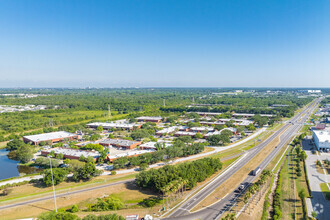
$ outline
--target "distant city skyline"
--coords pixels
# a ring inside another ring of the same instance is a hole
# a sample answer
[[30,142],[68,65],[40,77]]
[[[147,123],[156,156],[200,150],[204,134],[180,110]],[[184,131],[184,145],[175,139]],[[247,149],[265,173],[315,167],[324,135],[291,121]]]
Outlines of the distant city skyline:
[[325,0],[315,1],[289,1],[285,0],[271,1],[258,0],[244,1],[235,0],[231,1],[201,0],[178,1],[172,0],[155,1],[149,0],[142,1],[132,0],[97,1],[74,0],[70,1],[14,0],[2,0],[0,4],[0,87],[108,87],[266,87],[316,88],[330,87],[330,12],[330,2]]

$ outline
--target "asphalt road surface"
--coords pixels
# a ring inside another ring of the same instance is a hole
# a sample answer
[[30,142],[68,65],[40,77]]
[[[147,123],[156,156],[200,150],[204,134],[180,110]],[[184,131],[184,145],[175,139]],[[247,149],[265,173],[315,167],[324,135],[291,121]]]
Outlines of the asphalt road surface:
[[[292,137],[296,135],[317,106],[321,99],[317,99],[301,112],[288,121],[287,121],[285,125],[264,141],[255,147],[247,151],[243,159],[241,160],[216,179],[218,181],[213,181],[196,194],[176,208],[166,219],[178,219],[182,220],[201,219],[219,219],[227,208],[234,204],[237,193],[233,192],[230,192],[218,202],[197,212],[191,213],[189,211],[209,195],[217,188],[247,163],[252,160],[254,156],[260,152],[265,147],[278,136],[280,135],[280,142],[266,158],[260,163],[259,168],[264,169],[269,164],[272,159],[276,156]],[[257,176],[249,176],[242,182],[252,183]]]
[[[75,194],[89,191],[103,188],[115,185],[132,182],[136,179],[129,179],[123,181],[112,183],[107,184],[84,189],[72,191],[73,192],[61,193],[56,195],[56,198],[63,197]],[[42,198],[38,198],[26,201],[13,204],[6,205],[4,206],[0,206],[0,210],[14,207],[28,204],[42,201],[47,200],[53,199],[53,195],[49,196],[43,197]]]

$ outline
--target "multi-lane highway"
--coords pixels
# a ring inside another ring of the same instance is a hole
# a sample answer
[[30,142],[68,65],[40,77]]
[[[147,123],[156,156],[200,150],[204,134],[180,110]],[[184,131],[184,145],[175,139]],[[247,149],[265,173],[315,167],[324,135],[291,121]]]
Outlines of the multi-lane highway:
[[[213,192],[217,188],[241,168],[250,161],[272,141],[279,136],[280,138],[280,142],[273,150],[260,164],[261,169],[264,169],[281,150],[293,136],[297,134],[305,122],[315,109],[320,101],[320,99],[317,99],[306,108],[291,119],[287,121],[285,125],[264,141],[255,147],[247,151],[243,159],[239,161],[214,181],[213,181],[196,194],[177,207],[172,213],[170,213],[166,219],[178,219],[182,220],[201,219],[219,219],[228,206],[232,205],[237,194],[234,191],[229,193],[218,202],[208,207],[196,212],[190,213],[189,211]],[[243,182],[252,183],[256,177],[254,176],[248,176]]]

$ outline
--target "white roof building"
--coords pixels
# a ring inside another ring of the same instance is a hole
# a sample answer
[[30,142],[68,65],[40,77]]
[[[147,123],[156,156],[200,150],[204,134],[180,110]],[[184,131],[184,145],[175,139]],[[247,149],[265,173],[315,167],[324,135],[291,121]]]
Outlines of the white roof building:
[[212,127],[193,127],[189,129],[194,132],[202,132],[207,131],[205,132],[210,132],[214,131],[214,128]]
[[89,151],[76,149],[66,148],[50,148],[52,149],[44,150],[43,149],[42,154],[45,155],[48,153],[51,153],[49,152],[54,151],[55,155],[62,154],[63,154],[65,158],[79,159],[80,156],[84,156],[86,158],[90,156],[94,158],[95,159],[99,157],[100,157],[100,153],[96,151]]
[[65,139],[69,139],[71,140],[75,138],[78,138],[78,135],[64,131],[59,131],[57,132],[53,132],[41,134],[25,136],[23,136],[23,140],[27,143],[29,142],[33,142],[34,144],[38,144],[41,142],[45,142],[50,141],[55,142],[60,141]]
[[318,150],[325,151],[330,151],[330,131],[328,130],[313,130],[313,139],[315,144],[318,149]]
[[151,149],[156,150],[156,146],[154,146],[158,143],[163,144],[163,143],[165,144],[165,148],[170,147],[168,146],[172,146],[172,144],[164,142],[148,142],[140,145],[140,149]]
[[134,127],[138,127],[142,125],[133,123],[132,124],[122,123],[104,122],[93,122],[95,123],[90,123],[86,125],[87,127],[92,128],[96,128],[100,126],[104,129],[118,128],[129,129],[133,129]]
[[227,130],[231,131],[232,132],[234,133],[238,130],[235,128],[225,128],[219,131],[216,131],[205,134],[204,137],[207,137],[215,135],[220,135],[222,131]]

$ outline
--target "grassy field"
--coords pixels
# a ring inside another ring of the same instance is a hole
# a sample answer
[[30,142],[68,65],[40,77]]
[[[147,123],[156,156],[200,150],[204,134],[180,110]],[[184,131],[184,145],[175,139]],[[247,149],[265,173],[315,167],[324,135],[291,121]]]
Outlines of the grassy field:
[[[9,195],[0,197],[0,205],[4,205],[8,204],[22,200],[31,199],[38,197],[47,196],[51,195],[52,191],[52,187],[44,187],[39,184],[27,184],[16,187],[12,187]],[[56,186],[55,187],[57,193],[69,192],[75,190],[111,183],[135,178],[135,174],[125,174],[121,175],[117,175],[113,176],[107,175],[97,177],[91,180],[91,181],[75,183],[76,182],[64,182]]]
[[[326,184],[327,183],[321,183],[320,186],[325,198],[328,200],[330,200],[330,193],[329,189]],[[327,184],[330,186],[330,183]]]
[[212,193],[194,208],[193,210],[197,210],[214,203],[219,200],[217,200],[217,198],[221,198],[225,196],[226,196],[227,192],[231,192],[232,191],[247,177],[251,170],[255,169],[259,164],[273,149],[279,142],[279,137],[277,137],[271,142],[260,152],[250,161],[239,170],[235,173],[219,187]]

